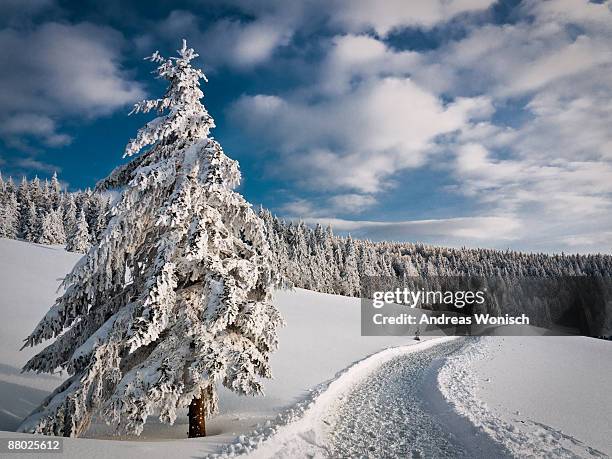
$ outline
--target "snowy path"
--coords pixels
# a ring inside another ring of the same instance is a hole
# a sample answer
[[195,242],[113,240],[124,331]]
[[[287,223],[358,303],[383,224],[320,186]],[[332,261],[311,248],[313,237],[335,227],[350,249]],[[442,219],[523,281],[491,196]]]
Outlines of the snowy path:
[[491,440],[486,434],[480,433],[464,418],[459,417],[450,410],[437,388],[436,381],[438,368],[447,356],[463,348],[465,340],[456,340],[437,345],[421,351],[396,357],[385,363],[364,379],[324,418],[324,422],[330,425],[329,432],[330,445],[328,451],[332,457],[501,457],[508,456],[508,452]]

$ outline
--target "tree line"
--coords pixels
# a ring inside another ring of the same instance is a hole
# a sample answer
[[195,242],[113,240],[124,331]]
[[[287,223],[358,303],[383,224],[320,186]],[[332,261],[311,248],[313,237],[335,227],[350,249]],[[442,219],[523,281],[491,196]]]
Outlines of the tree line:
[[0,173],[0,237],[23,240],[42,244],[65,245],[68,251],[85,253],[91,245],[98,241],[108,222],[109,201],[104,195],[89,190],[70,192],[63,189],[55,172],[51,179],[42,181],[37,177],[29,180],[24,177],[17,186],[11,177],[5,180]]
[[422,289],[451,291],[455,289],[486,289],[490,296],[483,310],[463,310],[467,313],[515,314],[528,313],[535,325],[545,327],[562,326],[580,330],[582,334],[594,336],[608,336],[612,327],[612,311],[609,306],[612,295],[612,256],[604,254],[555,254],[531,253],[509,250],[455,248],[441,247],[417,243],[361,240],[335,235],[330,227],[320,225],[310,226],[298,221],[283,221],[266,209],[261,209],[259,213],[264,223],[273,258],[272,265],[286,285],[313,290],[324,293],[368,297],[368,292],[391,290],[399,286],[408,286],[415,290]]
[[334,234],[331,228],[320,225],[310,226],[302,222],[285,221],[275,216],[267,209],[260,209],[260,216],[264,222],[273,257],[273,264],[288,284],[325,293],[358,296],[361,290],[360,278],[364,276],[401,277],[471,276],[476,277],[549,277],[576,276],[610,276],[612,272],[612,256],[605,254],[555,254],[533,253],[510,250],[454,248],[442,247],[410,242],[375,241],[354,239],[350,236],[339,236]]
[[[612,256],[604,254],[591,254],[587,255],[530,253],[511,250],[453,248],[433,246],[420,243],[360,240],[334,234],[331,227],[318,224],[311,226],[299,221],[284,221],[263,207],[258,214],[263,221],[271,251],[273,265],[285,284],[326,293],[359,296],[361,290],[360,279],[364,276],[394,277],[417,276],[423,277],[450,276],[510,277],[609,276],[612,272]],[[18,186],[12,178],[4,179],[0,173],[0,237],[19,239],[35,243],[66,245],[69,251],[84,252],[99,239],[109,220],[109,201],[105,192],[110,187],[100,185],[94,190],[71,192],[63,190],[56,174],[49,180],[23,178]]]

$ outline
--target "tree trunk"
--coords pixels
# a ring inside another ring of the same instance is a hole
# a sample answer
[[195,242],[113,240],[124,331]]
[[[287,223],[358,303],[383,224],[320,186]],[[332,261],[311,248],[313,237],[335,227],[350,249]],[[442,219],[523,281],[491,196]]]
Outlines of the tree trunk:
[[204,395],[203,392],[199,398],[194,398],[190,404],[189,409],[189,438],[202,437],[206,436],[205,420],[204,409]]

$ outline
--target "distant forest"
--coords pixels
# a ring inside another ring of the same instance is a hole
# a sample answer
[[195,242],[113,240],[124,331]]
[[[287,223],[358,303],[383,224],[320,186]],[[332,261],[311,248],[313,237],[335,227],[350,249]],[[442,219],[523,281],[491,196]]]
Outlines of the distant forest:
[[17,185],[10,176],[5,180],[0,173],[0,237],[24,240],[30,242],[66,246],[67,250],[84,253],[93,244],[97,242],[108,221],[109,205],[108,198],[101,194],[88,189],[84,191],[70,192],[63,190],[56,174],[49,180],[42,181],[37,177],[31,180],[24,178]]
[[489,293],[489,299],[483,307],[462,309],[462,313],[528,314],[533,325],[549,328],[564,329],[590,336],[609,337],[612,333],[612,256],[601,254],[582,255],[530,253],[508,250],[449,248],[406,242],[376,242],[334,235],[331,227],[309,226],[302,222],[284,221],[262,208],[259,215],[264,221],[273,256],[273,264],[288,285],[326,293],[358,297],[366,295],[374,287],[363,283],[374,282],[380,291],[407,285],[414,289],[447,290],[471,288],[486,289]]
[[[473,278],[486,283],[495,299],[486,310],[469,312],[516,313],[528,311],[538,325],[545,326],[564,324],[590,335],[609,335],[612,328],[612,312],[610,308],[612,269],[612,256],[605,254],[591,254],[587,255],[530,253],[508,250],[449,248],[409,242],[400,242],[359,240],[334,234],[331,227],[311,226],[299,221],[284,221],[263,208],[258,212],[263,221],[271,250],[272,264],[284,286],[296,287],[327,293],[358,297],[364,293],[364,279],[378,278],[399,281],[414,278],[421,279],[419,288],[440,287],[440,278]],[[83,253],[98,241],[110,218],[108,190],[112,188],[114,174],[94,190],[71,192],[63,190],[56,175],[50,180],[23,179],[17,185],[12,178],[4,179],[0,174],[0,236],[45,244],[65,245],[67,250]],[[589,277],[589,292],[583,293],[584,285],[562,279]],[[550,280],[547,284],[524,282],[525,278]]]

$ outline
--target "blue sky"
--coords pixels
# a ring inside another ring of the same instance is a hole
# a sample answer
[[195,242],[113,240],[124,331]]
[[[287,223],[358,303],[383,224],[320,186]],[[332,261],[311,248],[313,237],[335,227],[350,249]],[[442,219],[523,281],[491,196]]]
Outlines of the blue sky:
[[71,189],[90,187],[120,163],[124,146],[148,117],[126,116],[136,99],[159,96],[164,89],[151,75],[152,66],[142,58],[157,50],[167,55],[176,52],[183,37],[201,54],[198,64],[209,74],[205,103],[218,124],[214,134],[229,155],[240,161],[243,177],[242,193],[253,203],[267,206],[279,215],[332,224],[336,230],[360,237],[428,242],[444,245],[575,252],[609,252],[612,247],[612,4],[574,0],[537,1],[447,0],[412,1],[312,0],[298,2],[256,0],[148,2],[65,2],[50,0],[10,0],[0,3],[0,169],[4,174],[48,177],[56,169]]

